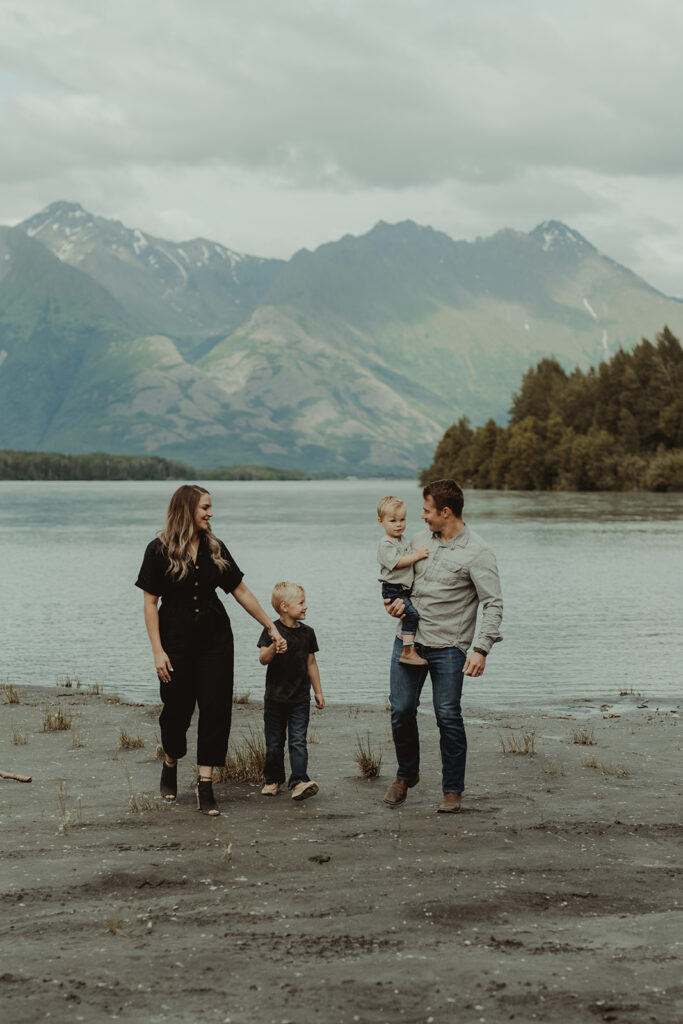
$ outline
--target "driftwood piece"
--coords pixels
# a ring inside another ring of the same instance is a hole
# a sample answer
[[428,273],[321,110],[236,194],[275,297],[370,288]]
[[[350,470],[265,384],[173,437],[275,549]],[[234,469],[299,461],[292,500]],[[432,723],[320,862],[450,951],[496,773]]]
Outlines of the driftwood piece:
[[33,777],[7,772],[0,770],[0,778],[5,779],[19,781],[17,782],[30,783]]

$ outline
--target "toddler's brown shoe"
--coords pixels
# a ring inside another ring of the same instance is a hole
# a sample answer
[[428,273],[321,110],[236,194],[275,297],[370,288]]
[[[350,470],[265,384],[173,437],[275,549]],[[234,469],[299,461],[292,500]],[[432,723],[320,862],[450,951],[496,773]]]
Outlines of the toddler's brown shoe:
[[424,666],[428,665],[428,661],[420,656],[415,649],[414,646],[409,646],[405,645],[399,659],[399,663],[415,666]]

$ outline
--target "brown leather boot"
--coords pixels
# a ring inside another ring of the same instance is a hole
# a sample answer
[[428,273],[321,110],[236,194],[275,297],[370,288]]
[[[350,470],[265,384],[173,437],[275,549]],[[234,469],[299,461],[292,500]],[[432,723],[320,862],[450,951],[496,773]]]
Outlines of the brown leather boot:
[[461,793],[448,792],[444,792],[442,800],[437,809],[437,813],[457,813],[461,811],[462,797]]
[[387,790],[383,799],[386,804],[393,807],[401,805],[406,799],[408,789],[416,785],[419,780],[419,774],[414,781],[410,782],[402,779],[396,778]]
[[404,645],[399,660],[400,663],[418,667],[427,665],[428,661],[420,656],[413,645]]

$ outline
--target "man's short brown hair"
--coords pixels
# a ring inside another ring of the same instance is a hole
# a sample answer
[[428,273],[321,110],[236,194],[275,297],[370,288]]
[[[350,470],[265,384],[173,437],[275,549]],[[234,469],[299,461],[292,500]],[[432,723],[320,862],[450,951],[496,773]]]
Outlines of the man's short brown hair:
[[444,479],[431,482],[423,488],[423,498],[431,497],[436,508],[440,513],[447,506],[457,518],[461,518],[464,505],[464,495],[462,490],[453,479]]

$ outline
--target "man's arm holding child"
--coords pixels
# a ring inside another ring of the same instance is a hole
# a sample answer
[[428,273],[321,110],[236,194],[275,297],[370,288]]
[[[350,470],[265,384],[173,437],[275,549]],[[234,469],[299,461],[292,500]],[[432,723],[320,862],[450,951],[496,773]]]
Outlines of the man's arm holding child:
[[307,667],[308,675],[314,694],[317,709],[323,709],[325,706],[325,701],[322,690],[319,670],[314,652],[308,655]]

